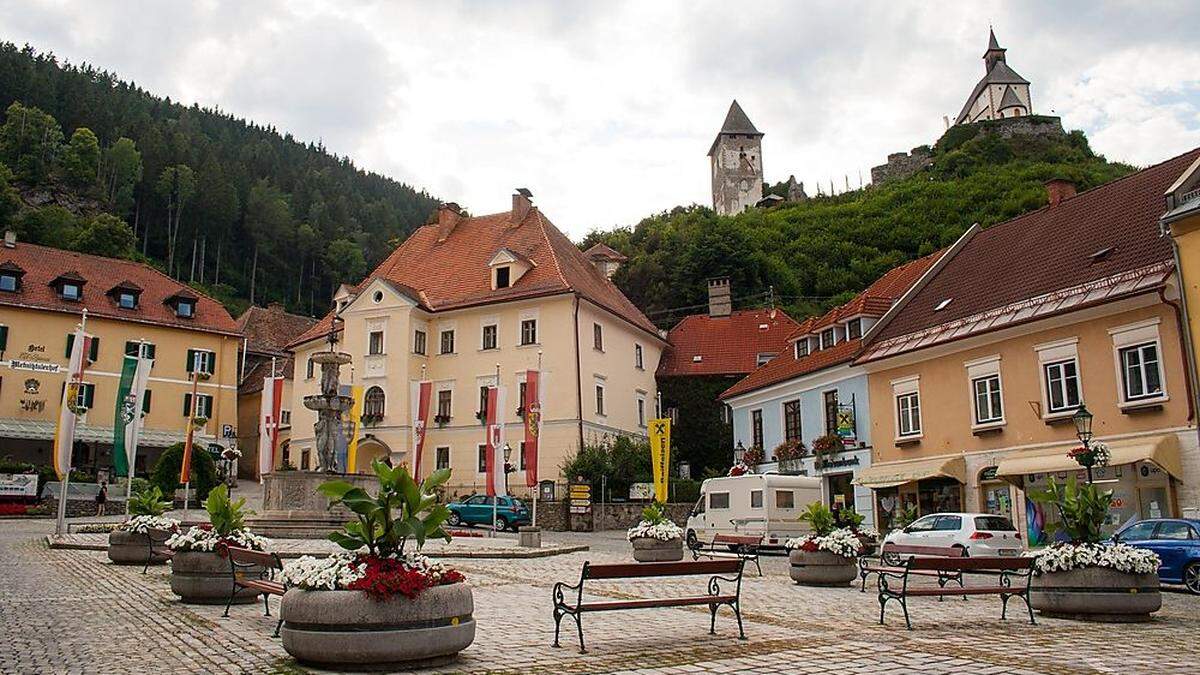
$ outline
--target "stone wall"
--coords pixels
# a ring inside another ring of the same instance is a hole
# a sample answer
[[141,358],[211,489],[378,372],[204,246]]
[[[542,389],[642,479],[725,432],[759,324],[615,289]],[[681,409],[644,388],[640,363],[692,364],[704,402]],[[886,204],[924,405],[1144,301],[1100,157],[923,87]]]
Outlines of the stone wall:
[[900,152],[888,154],[887,163],[871,168],[871,174],[872,183],[878,185],[891,181],[906,178],[933,164],[932,151],[929,146],[920,146],[912,149],[909,153]]
[[[582,531],[596,530],[619,530],[626,529],[634,525],[640,520],[641,511],[647,504],[640,502],[625,502],[619,503],[593,504],[593,512],[590,519],[586,519]],[[565,501],[543,501],[538,503],[538,524],[544,531],[568,531],[568,507]],[[669,517],[678,525],[684,526],[692,507],[691,503],[666,504]],[[580,531],[577,518],[575,530]]]

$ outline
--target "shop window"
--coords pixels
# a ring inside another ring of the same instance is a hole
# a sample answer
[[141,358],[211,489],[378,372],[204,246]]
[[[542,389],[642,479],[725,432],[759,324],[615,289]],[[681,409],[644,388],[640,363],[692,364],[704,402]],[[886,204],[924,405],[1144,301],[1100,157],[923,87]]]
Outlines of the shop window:
[[962,490],[962,484],[951,478],[935,478],[922,480],[918,484],[918,494],[919,512],[924,513],[938,513],[959,512],[963,511],[961,502]]

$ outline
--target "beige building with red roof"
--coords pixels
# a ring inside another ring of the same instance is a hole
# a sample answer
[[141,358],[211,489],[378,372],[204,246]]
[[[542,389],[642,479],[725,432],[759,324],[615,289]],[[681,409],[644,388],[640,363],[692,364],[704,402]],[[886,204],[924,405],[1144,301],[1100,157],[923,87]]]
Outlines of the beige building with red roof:
[[856,480],[875,491],[877,514],[885,527],[900,508],[915,504],[921,514],[951,511],[988,512],[1012,518],[1032,541],[1045,537],[1044,523],[1057,515],[1027,500],[1028,492],[1085,472],[1067,453],[1080,445],[1073,418],[1083,405],[1092,415],[1093,442],[1107,443],[1113,457],[1108,466],[1094,468],[1095,478],[1114,491],[1114,508],[1105,529],[1110,532],[1131,518],[1175,515],[1200,505],[1200,463],[1193,402],[1195,386],[1188,374],[1178,279],[1170,241],[1158,228],[1166,191],[1200,155],[1197,149],[1078,195],[1065,180],[1048,181],[1048,206],[988,228],[971,227],[924,278],[866,334],[867,347],[854,363],[869,373],[873,462]]
[[185,413],[194,356],[211,377],[199,382],[198,410],[208,421],[198,437],[201,447],[231,445],[236,441],[239,329],[220,302],[193,290],[148,265],[18,242],[10,236],[0,248],[0,407],[0,455],[38,464],[50,464],[52,442],[68,360],[67,341],[87,309],[86,331],[97,338],[89,358],[79,402],[88,410],[77,429],[73,466],[83,470],[110,468],[116,395],[125,354],[141,349],[154,357],[147,394],[149,403],[135,468],[140,475],[151,469],[163,448],[183,440],[189,416]]
[[[412,384],[425,377],[433,382],[431,422],[422,459],[422,475],[439,466],[454,470],[448,486],[453,495],[483,490],[481,388],[495,383],[498,365],[500,385],[508,392],[503,414],[516,472],[509,483],[514,494],[527,493],[518,451],[523,435],[518,396],[526,371],[541,364],[545,385],[540,479],[559,480],[559,466],[583,444],[599,443],[619,435],[645,436],[656,393],[654,375],[664,343],[654,326],[608,279],[609,254],[591,261],[533,205],[527,191],[516,192],[511,211],[475,217],[465,216],[456,204],[443,205],[429,224],[418,229],[356,287],[345,287],[333,298],[342,321],[337,349],[352,354],[353,362],[342,369],[341,381],[365,387],[365,410],[374,420],[360,435],[358,468],[368,467],[371,458],[383,456],[412,465],[413,409]],[[309,370],[309,356],[326,347],[333,316],[332,312],[290,345],[295,361],[290,462],[301,468],[315,464],[312,428],[316,417],[301,404],[302,397],[317,392],[319,371]]]

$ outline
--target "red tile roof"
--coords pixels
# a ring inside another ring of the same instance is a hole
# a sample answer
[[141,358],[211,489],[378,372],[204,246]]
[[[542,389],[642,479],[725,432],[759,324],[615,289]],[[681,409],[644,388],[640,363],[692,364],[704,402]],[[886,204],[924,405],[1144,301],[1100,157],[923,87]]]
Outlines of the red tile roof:
[[[712,317],[706,314],[685,317],[669,331],[667,338],[669,346],[661,358],[657,374],[662,376],[736,375],[748,373],[756,369],[758,353],[779,354],[787,350],[787,338],[795,329],[798,324],[781,310],[754,309],[734,311],[729,317]],[[699,363],[694,360],[695,356],[701,356]]]
[[[238,387],[238,395],[242,396],[262,391],[265,378],[271,374],[271,363],[270,359],[257,360],[257,361],[248,367],[244,376]],[[294,361],[293,357],[288,356],[277,361],[275,367],[275,374],[283,376],[285,380],[293,380]]]
[[[1159,233],[1158,221],[1165,208],[1163,193],[1200,154],[1200,148],[1069,198],[1054,207],[1048,206],[979,231],[960,248],[878,333],[878,344],[1065,289],[1081,287],[1122,274],[1172,261],[1171,243]],[[935,308],[948,300],[941,310]]]
[[605,260],[617,262],[627,261],[627,257],[603,243],[598,242],[584,251],[584,256],[590,260]]
[[[191,290],[184,284],[145,264],[19,242],[12,248],[0,247],[0,267],[18,266],[23,272],[20,288],[17,292],[0,292],[0,304],[79,314],[86,307],[90,316],[149,323],[192,330],[239,335],[237,325],[221,302]],[[79,301],[63,300],[51,284],[55,279],[75,274],[84,280],[83,299]],[[141,289],[136,309],[120,309],[110,291],[118,286]],[[195,315],[191,318],[180,318],[166,300],[178,296],[196,297]]]
[[[423,309],[436,312],[492,303],[574,292],[634,326],[656,337],[657,329],[587,257],[535,207],[518,223],[511,222],[511,212],[507,212],[461,219],[443,241],[439,241],[440,229],[437,223],[425,225],[414,232],[355,288],[358,293],[376,278],[381,278],[409,292]],[[508,288],[492,290],[489,262],[502,247],[532,261],[533,266]],[[289,345],[293,346],[327,334],[332,320],[332,312]]]
[[250,306],[237,320],[237,326],[247,340],[247,351],[260,354],[283,356],[289,343],[310,329],[318,320],[314,318],[287,313],[281,305],[273,304],[268,307]]
[[[914,284],[943,254],[939,251],[890,270],[850,301],[821,316],[808,318],[789,336],[789,341],[816,332],[822,327],[833,324],[840,318],[849,318],[857,315],[880,316]],[[860,353],[862,346],[861,338],[837,343],[832,347],[813,351],[799,359],[795,359],[795,350],[789,346],[775,359],[754,371],[721,394],[721,398],[725,399],[851,361]]]

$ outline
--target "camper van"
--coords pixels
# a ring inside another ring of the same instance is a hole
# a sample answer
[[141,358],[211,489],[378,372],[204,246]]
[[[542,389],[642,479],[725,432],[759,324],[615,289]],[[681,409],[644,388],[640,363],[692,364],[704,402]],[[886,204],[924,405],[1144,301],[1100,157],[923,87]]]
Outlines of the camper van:
[[823,481],[814,477],[774,474],[747,474],[738,476],[707,479],[702,483],[700,496],[687,521],[686,534],[689,546],[694,546],[697,541],[707,541],[717,534],[737,534],[764,535],[763,547],[782,547],[787,540],[800,535],[809,529],[807,524],[799,521],[799,516],[811,502],[824,502]]

